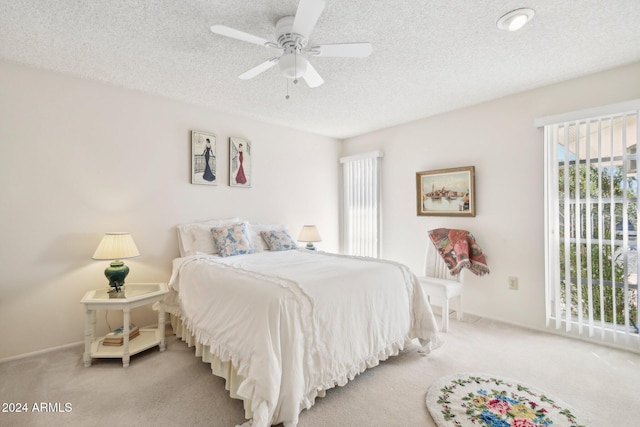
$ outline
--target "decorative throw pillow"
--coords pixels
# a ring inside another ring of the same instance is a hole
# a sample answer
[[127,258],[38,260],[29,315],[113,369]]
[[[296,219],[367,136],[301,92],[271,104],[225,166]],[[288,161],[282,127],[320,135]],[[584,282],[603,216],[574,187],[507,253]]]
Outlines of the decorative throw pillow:
[[262,232],[276,230],[286,230],[285,226],[281,224],[249,224],[250,234],[251,239],[254,247],[254,251],[257,253],[270,250],[268,246],[264,240],[261,235]]
[[271,251],[278,251],[289,250],[297,248],[297,244],[296,243],[286,230],[273,230],[265,231],[261,232],[261,236]]
[[248,227],[246,223],[240,223],[219,227],[215,227],[211,229],[211,234],[213,235],[213,239],[219,251],[219,255],[223,257],[244,254],[250,254],[254,252],[253,246],[249,237]]

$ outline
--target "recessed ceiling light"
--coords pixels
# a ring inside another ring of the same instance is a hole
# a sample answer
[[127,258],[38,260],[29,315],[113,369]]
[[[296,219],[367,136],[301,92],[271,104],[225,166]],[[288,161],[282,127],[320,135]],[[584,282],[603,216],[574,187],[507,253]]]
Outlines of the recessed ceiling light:
[[497,22],[497,27],[504,30],[511,31],[516,31],[523,27],[526,23],[532,19],[535,13],[534,9],[528,8],[521,8],[509,12],[502,16]]

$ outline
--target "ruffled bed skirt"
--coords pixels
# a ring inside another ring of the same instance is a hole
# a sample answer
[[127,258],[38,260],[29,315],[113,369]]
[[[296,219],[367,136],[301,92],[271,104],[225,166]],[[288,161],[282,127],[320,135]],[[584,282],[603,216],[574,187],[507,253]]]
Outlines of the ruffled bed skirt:
[[[200,357],[202,361],[211,365],[212,374],[225,379],[225,388],[230,394],[231,398],[242,400],[245,413],[245,419],[250,420],[254,417],[251,408],[251,400],[239,396],[237,392],[240,385],[245,378],[238,374],[230,361],[223,362],[218,356],[211,353],[209,346],[198,342],[196,338],[182,321],[180,317],[174,314],[169,314],[173,333],[190,347],[195,347],[195,356]],[[315,397],[323,398],[326,394],[326,390],[319,390]]]
[[224,362],[218,357],[211,353],[209,346],[198,342],[195,336],[191,334],[186,326],[178,316],[170,314],[171,324],[174,334],[190,347],[195,347],[195,357],[201,357],[203,362],[210,363],[211,367],[212,373],[217,376],[225,379],[225,389],[229,391],[232,398],[238,399],[243,401],[245,414],[245,419],[252,419],[253,415],[251,408],[251,401],[243,398],[237,394],[238,387],[244,379],[242,376],[238,375],[231,362],[231,361]]

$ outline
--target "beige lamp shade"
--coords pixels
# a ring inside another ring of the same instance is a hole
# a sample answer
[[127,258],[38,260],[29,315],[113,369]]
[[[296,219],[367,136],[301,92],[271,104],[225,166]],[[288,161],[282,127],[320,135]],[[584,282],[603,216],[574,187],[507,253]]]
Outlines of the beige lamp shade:
[[303,242],[318,242],[322,241],[316,226],[314,225],[304,225],[298,237],[298,241]]
[[115,260],[136,257],[140,255],[135,243],[130,233],[124,232],[109,232],[104,235],[92,258],[96,260]]

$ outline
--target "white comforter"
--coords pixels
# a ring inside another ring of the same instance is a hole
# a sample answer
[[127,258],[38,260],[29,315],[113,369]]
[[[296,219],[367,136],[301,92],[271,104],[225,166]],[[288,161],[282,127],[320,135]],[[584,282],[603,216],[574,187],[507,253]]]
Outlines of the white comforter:
[[429,350],[438,346],[437,327],[432,311],[414,275],[403,265],[391,262],[301,250],[279,252],[267,252],[223,258],[194,256],[176,259],[170,285],[178,294],[181,317],[198,341],[210,347],[212,353],[224,361],[231,360],[239,375],[245,378],[238,390],[239,395],[251,401],[254,427],[282,423],[296,426],[300,410],[312,406],[318,394],[336,385],[343,385],[359,373],[398,352],[413,338],[419,338]]

